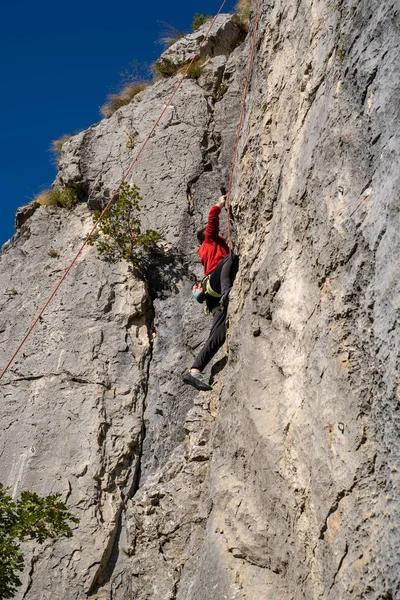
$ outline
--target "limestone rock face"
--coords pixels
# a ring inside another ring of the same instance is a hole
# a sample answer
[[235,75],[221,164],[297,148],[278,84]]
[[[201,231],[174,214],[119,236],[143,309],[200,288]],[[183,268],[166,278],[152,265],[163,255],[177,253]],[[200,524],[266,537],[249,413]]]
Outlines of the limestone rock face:
[[[243,37],[242,31],[230,14],[220,14],[216,19],[210,33],[200,49],[200,57],[214,57],[222,55],[228,56],[236,47]],[[208,21],[194,32],[178,40],[167,49],[162,54],[156,63],[160,64],[165,60],[177,65],[185,62],[191,60],[206,35],[211,23]]]
[[[235,47],[232,18],[221,15],[202,77],[185,82],[131,175],[143,198],[143,224],[164,230],[165,256],[147,272],[147,283],[134,276],[127,264],[99,261],[93,248],[87,248],[1,384],[1,481],[17,492],[28,487],[43,494],[59,491],[80,520],[72,538],[26,548],[27,566],[19,598],[29,600],[211,600],[392,599],[400,597],[399,556],[399,352],[399,153],[398,33],[400,12],[396,3],[348,0],[333,4],[323,0],[281,0],[263,5],[232,197],[232,228],[241,266],[230,301],[228,343],[207,369],[215,389],[204,395],[182,385],[181,377],[207,335],[209,323],[190,299],[191,281],[200,276],[194,232],[204,223],[210,206],[227,186],[250,42]],[[81,201],[74,210],[30,206],[17,215],[18,233],[5,245],[0,260],[0,365],[6,362],[89,229],[91,209],[105,204],[173,89],[176,78],[158,81],[113,115],[64,144],[55,185],[75,188]],[[202,29],[171,46],[166,55],[185,61],[204,33]]]

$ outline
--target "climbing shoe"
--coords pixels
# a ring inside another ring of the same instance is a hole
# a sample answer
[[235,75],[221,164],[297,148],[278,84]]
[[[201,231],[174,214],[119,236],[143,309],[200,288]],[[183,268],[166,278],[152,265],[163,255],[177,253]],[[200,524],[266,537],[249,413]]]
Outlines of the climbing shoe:
[[201,373],[191,372],[193,371],[187,371],[183,376],[183,382],[190,385],[200,391],[209,391],[213,388],[205,382]]

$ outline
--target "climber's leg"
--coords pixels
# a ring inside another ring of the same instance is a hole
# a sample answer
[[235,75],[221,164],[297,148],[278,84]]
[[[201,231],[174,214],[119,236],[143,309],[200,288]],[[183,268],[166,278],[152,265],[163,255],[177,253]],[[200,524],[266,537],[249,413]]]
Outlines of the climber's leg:
[[192,368],[202,372],[207,365],[222,346],[225,341],[226,335],[226,310],[218,310],[213,317],[212,325],[208,339],[193,363]]
[[[220,280],[221,306],[226,307],[228,303],[228,298],[234,282],[236,275],[238,271],[239,263],[239,258],[235,253],[231,253],[222,260],[222,266],[220,276]],[[212,282],[210,277],[210,282],[212,287]]]
[[[222,346],[226,337],[226,309],[221,309],[216,312],[213,317],[212,325],[208,339],[195,360],[190,371],[183,376],[183,381],[197,388],[205,391],[213,388],[201,379],[201,373],[217,352]],[[200,380],[202,384],[198,384]]]

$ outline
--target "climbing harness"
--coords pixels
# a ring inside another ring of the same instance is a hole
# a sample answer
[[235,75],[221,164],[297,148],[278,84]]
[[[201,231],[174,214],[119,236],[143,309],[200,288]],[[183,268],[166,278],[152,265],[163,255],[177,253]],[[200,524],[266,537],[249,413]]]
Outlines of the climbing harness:
[[[76,254],[57,284],[10,359],[3,370],[0,375],[1,380],[15,359],[22,347],[41,318],[46,309],[56,294],[77,260],[86,246],[114,200],[142,153],[162,118],[174,99],[193,63],[199,55],[202,47],[207,39],[214,24],[217,18],[221,12],[227,0],[223,0],[218,12],[212,20],[208,29],[203,39],[199,45],[193,57],[172,93],[168,101],[163,107],[161,112],[137,153],[133,159],[107,204],[103,210]],[[261,0],[258,0],[257,14],[248,68],[245,88],[242,103],[240,118],[238,126],[227,196],[226,206],[228,226],[228,246],[232,252],[231,236],[230,217],[229,209],[230,205],[230,198],[237,153],[245,109],[245,104],[248,90],[258,28],[259,19],[261,7]],[[216,307],[213,311],[214,312],[220,308]]]
[[[204,292],[206,304],[204,308],[204,313],[207,315],[213,315],[220,310],[221,310],[221,306],[219,300],[223,296],[212,289],[210,280],[211,274],[209,274],[202,279],[202,284]],[[207,297],[209,297],[209,301],[207,303]]]
[[205,294],[206,294],[214,298],[221,298],[221,294],[218,293],[213,290],[211,286],[210,279],[211,274],[209,274],[202,279],[201,283]]

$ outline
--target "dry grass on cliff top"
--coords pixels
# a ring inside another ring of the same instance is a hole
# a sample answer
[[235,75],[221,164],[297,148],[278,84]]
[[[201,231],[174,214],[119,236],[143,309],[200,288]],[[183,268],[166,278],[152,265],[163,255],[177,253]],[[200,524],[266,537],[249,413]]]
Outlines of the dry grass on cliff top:
[[107,118],[111,117],[115,111],[131,102],[135,96],[148,87],[149,83],[142,81],[135,81],[127,84],[123,87],[119,93],[109,95],[105,104],[99,109],[102,115]]
[[248,30],[249,24],[250,9],[251,5],[251,0],[239,0],[235,7],[235,17],[236,23],[246,31]]
[[72,139],[72,135],[65,134],[58,139],[51,142],[50,149],[54,156],[58,158],[60,156],[62,148],[64,144]]
[[42,206],[55,206],[64,208],[71,209],[75,206],[78,201],[77,195],[75,191],[71,188],[58,189],[54,188],[42,192],[34,199],[36,203]]

